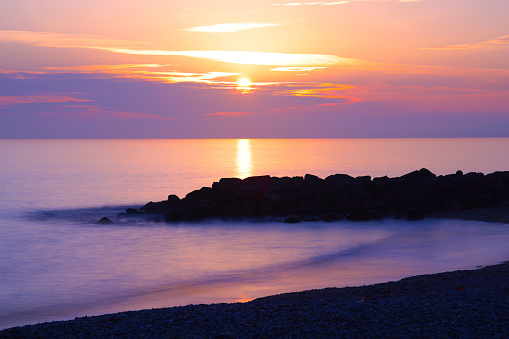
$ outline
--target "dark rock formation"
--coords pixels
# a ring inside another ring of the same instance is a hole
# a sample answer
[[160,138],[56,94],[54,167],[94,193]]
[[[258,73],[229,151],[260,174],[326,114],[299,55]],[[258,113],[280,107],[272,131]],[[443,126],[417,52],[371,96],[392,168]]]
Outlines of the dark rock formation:
[[509,172],[497,172],[486,175],[479,173],[470,173],[464,174],[460,171],[449,175],[437,176],[425,168],[399,177],[391,178],[386,176],[377,178],[366,176],[355,178],[345,174],[335,174],[324,179],[308,174],[303,177],[280,177],[262,176],[250,177],[242,180],[235,178],[223,178],[213,183],[212,187],[204,187],[189,193],[182,200],[171,194],[166,201],[148,203],[139,209],[127,209],[126,214],[160,215],[161,219],[171,222],[198,220],[209,217],[265,217],[278,218],[287,222],[297,222],[301,220],[337,220],[344,217],[350,220],[367,220],[381,218],[385,216],[403,217],[412,220],[422,219],[426,213],[441,211],[459,210],[507,204],[509,200]]
[[97,220],[97,224],[113,224],[113,221],[106,217],[101,218],[98,222]]
[[285,223],[298,223],[302,221],[300,217],[292,215],[291,215],[287,217],[282,221]]

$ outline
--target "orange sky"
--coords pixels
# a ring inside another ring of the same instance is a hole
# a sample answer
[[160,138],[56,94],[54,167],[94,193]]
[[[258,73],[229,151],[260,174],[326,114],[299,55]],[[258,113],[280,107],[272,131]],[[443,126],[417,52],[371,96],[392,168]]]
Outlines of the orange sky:
[[501,0],[361,0],[316,2],[244,1],[116,1],[25,1],[3,0],[0,7],[0,138],[233,138],[282,137],[402,137],[509,136],[509,28],[506,17],[509,12],[509,2]]

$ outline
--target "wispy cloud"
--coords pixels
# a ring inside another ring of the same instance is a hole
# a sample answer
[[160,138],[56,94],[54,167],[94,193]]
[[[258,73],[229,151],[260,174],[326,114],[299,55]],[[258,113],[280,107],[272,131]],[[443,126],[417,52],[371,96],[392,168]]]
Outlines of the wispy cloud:
[[452,76],[459,76],[469,78],[486,78],[488,77],[492,79],[500,77],[507,79],[509,76],[509,69],[496,69],[482,68],[462,67],[439,66],[386,63],[373,62],[357,60],[358,61],[350,66],[352,67],[336,67],[336,69],[343,69],[369,71],[388,74],[406,74],[415,76],[429,74],[427,75]]
[[349,85],[331,84],[307,83],[280,83],[278,84],[271,84],[264,89],[264,93],[273,94],[279,96],[309,97],[320,98],[327,101],[333,100],[335,102],[328,102],[312,105],[293,105],[253,112],[237,111],[227,112],[223,111],[215,113],[206,114],[203,116],[216,116],[237,117],[255,114],[294,113],[306,113],[333,112],[337,110],[340,105],[346,105],[358,103],[365,100],[345,93],[346,90],[354,89],[354,86]]
[[308,72],[318,70],[322,70],[326,68],[326,67],[321,66],[323,67],[279,67],[271,69],[271,71],[291,72]]
[[142,118],[147,119],[170,120],[175,120],[171,118],[158,116],[153,114],[146,114],[137,112],[133,112],[110,110],[106,110],[100,107],[89,105],[72,105],[70,106],[62,106],[57,110],[50,112],[48,111],[43,113],[49,114],[52,113],[62,113],[63,110],[67,114],[74,114],[79,116],[92,117],[117,118]]
[[309,106],[301,105],[303,106],[290,106],[279,108],[268,110],[267,109],[266,113],[296,113],[301,112],[305,113],[312,112],[316,112],[317,110],[321,110],[325,109],[328,110],[333,109],[342,104],[347,103],[345,102],[340,102],[342,103],[335,102],[333,103],[323,103],[315,105]]
[[215,113],[206,114],[203,116],[237,116],[250,115],[255,114],[252,112],[219,112]]
[[455,44],[442,46],[421,48],[421,49],[434,50],[455,50],[474,49],[487,48],[497,46],[505,45],[509,45],[509,35],[481,42],[477,42],[462,44]]
[[261,52],[239,51],[222,51],[218,50],[196,51],[179,51],[157,50],[143,50],[131,49],[109,48],[97,48],[117,53],[140,55],[163,56],[184,56],[228,63],[255,65],[280,66],[314,66],[335,65],[343,63],[354,63],[354,59],[341,58],[333,55],[313,54],[297,54],[277,53]]
[[135,55],[158,56],[183,56],[210,60],[229,63],[255,65],[280,66],[321,66],[334,65],[344,63],[354,63],[354,59],[341,58],[334,55],[314,54],[299,54],[277,53],[242,51],[226,51],[216,50],[194,51],[177,51],[165,50],[139,49],[140,44],[135,42],[94,38],[88,36],[80,35],[40,32],[14,31],[0,31],[0,42],[17,42],[37,46],[67,48],[86,48],[102,50],[117,53]]
[[[176,71],[170,71],[171,66],[167,65],[147,64],[127,64],[125,65],[90,65],[66,67],[46,67],[43,72],[38,72],[32,76],[42,77],[46,75],[83,74],[95,79],[106,78],[118,78],[169,83],[179,83],[183,85],[195,86],[199,89],[207,88],[221,90],[225,93],[236,94],[240,92],[245,93],[253,93],[281,96],[334,98],[344,98],[343,91],[353,88],[351,85],[330,83],[310,82],[250,82],[248,86],[239,86],[238,80],[235,76],[241,73],[212,72],[204,73],[184,73]],[[0,107],[4,101],[4,105],[18,103],[36,103],[51,102],[55,103],[70,102],[85,102],[90,100],[61,95],[45,96],[15,97],[0,97]],[[17,78],[17,73],[7,72]],[[18,72],[23,77],[24,72]]]
[[[10,113],[12,109],[21,105],[29,105],[28,109],[42,115],[53,114],[60,114],[80,116],[91,117],[104,117],[127,118],[143,118],[168,120],[170,118],[136,112],[131,112],[110,110],[106,110],[100,107],[91,105],[69,104],[70,103],[78,103],[91,102],[96,100],[77,98],[65,95],[49,94],[40,94],[38,95],[14,96],[0,96],[0,112],[5,115]],[[39,104],[55,104],[50,106],[42,106]],[[27,110],[25,106],[22,110]]]
[[349,3],[351,1],[337,1],[335,2],[302,2],[282,3],[274,4],[272,5],[279,6],[300,6],[319,5],[340,5]]
[[0,106],[9,106],[23,104],[48,103],[53,103],[76,102],[85,102],[94,101],[88,99],[69,97],[71,96],[63,96],[52,94],[39,94],[41,95],[21,96],[0,96]]
[[104,109],[104,108],[91,105],[63,105],[49,109],[45,109],[41,108],[37,109],[36,114],[45,115],[53,115],[57,114],[62,115],[71,115],[79,117],[98,118],[109,118],[132,119],[146,119],[169,120],[176,120],[172,118],[159,116],[152,114],[148,114],[136,112],[113,110]]
[[332,112],[337,111],[340,105],[347,104],[351,104],[352,102],[345,98],[345,101],[341,102],[324,103],[313,105],[305,105],[287,106],[256,112],[222,112],[207,114],[203,116],[241,116],[259,114],[293,114],[302,113],[309,114],[310,112],[314,114],[317,113]]
[[83,48],[106,47],[123,47],[130,46],[131,48],[147,46],[147,44],[143,43],[135,42],[124,40],[107,39],[101,38],[95,36],[78,34],[71,34],[48,32],[20,31],[6,30],[0,30],[0,42],[12,42],[21,43],[34,46],[49,47],[72,48]]
[[283,24],[271,23],[229,23],[227,24],[219,24],[204,26],[202,26],[185,29],[185,31],[197,32],[212,33],[230,33],[248,30],[252,29],[259,28],[279,26]]
[[239,75],[239,73],[227,72],[209,72],[201,73],[181,72],[174,69],[169,65],[147,64],[124,64],[120,65],[90,65],[66,67],[46,67],[45,70],[52,73],[72,73],[91,74],[97,76],[103,75],[109,77],[136,79],[148,81],[152,81],[168,83],[183,83],[187,82],[202,83],[211,83],[221,78],[229,77]]
[[449,85],[441,86],[435,86],[427,84],[423,85],[406,85],[382,83],[371,83],[361,85],[353,89],[351,94],[362,97],[365,101],[373,103],[376,102],[395,103],[401,107],[418,107],[422,110],[427,110],[438,112],[452,111],[457,112],[482,111],[493,111],[506,112],[509,107],[509,103],[506,99],[509,94],[508,89],[492,88],[481,86],[478,88],[461,87],[453,83]]
[[351,85],[342,84],[326,83],[314,83],[310,82],[308,83],[282,83],[277,87],[273,89],[276,90],[278,95],[284,95],[302,97],[316,97],[332,99],[343,99],[346,97],[344,91],[355,87]]
[[424,1],[422,0],[342,0],[344,1],[324,2],[301,2],[279,3],[273,4],[271,5],[280,6],[314,6],[316,5],[323,6],[342,5],[354,2],[413,2]]
[[[329,83],[309,82],[254,82],[250,84],[247,92],[254,94],[265,94],[283,97],[308,97],[332,99],[346,99],[356,101],[358,101],[345,95],[345,91],[354,88],[354,85]],[[242,87],[238,87],[238,82],[217,82],[216,84],[212,84],[213,88],[227,90],[234,92],[242,91]]]

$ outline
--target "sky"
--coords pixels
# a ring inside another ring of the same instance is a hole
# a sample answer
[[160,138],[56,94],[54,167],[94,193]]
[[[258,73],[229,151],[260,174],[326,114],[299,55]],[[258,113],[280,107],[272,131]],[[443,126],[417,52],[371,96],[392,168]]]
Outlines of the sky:
[[170,0],[1,0],[0,5],[0,138],[361,138],[398,137],[509,137],[509,0],[356,0],[308,2],[275,0],[188,0],[184,1]]

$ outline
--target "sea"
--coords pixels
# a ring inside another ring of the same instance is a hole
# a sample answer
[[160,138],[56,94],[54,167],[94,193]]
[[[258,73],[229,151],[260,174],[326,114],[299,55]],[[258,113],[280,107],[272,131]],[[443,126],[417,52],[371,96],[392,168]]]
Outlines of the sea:
[[[183,197],[188,193],[226,177],[244,178],[259,175],[284,176],[303,176],[308,173],[324,178],[332,174],[343,173],[353,176],[399,176],[424,167],[440,176],[460,171],[488,173],[509,170],[509,138],[456,138],[452,139],[286,139],[142,140],[0,140],[0,328],[132,310],[199,304],[242,302],[269,295],[320,288],[354,286],[397,280],[408,276],[463,269],[473,269],[509,260],[509,228],[506,224],[440,219],[428,219],[410,222],[392,219],[363,222],[339,221],[289,224],[268,220],[212,220],[169,224],[143,221],[117,222],[117,214],[129,207],[139,208],[149,201],[165,201],[170,193]],[[116,222],[106,225],[96,222],[105,216]]]

